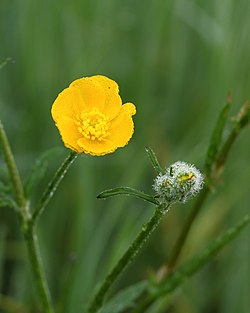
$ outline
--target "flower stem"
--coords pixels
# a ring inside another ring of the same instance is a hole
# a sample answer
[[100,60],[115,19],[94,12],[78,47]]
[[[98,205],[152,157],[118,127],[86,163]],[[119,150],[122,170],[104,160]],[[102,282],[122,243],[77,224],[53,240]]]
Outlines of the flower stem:
[[23,186],[20,177],[14,158],[14,157],[11,150],[8,139],[5,132],[5,131],[2,123],[0,119],[0,143],[2,147],[5,160],[10,176],[14,189],[17,204],[21,212],[19,212],[22,216],[24,218],[28,218],[28,213],[26,204],[26,200],[24,194]]
[[44,310],[44,313],[53,313],[53,311],[51,303],[51,299],[48,287],[46,281],[44,273],[42,269],[42,265],[41,261],[40,252],[38,246],[36,234],[34,232],[34,228],[32,227],[28,227],[24,233],[25,243],[26,243],[29,259],[34,281],[37,288],[37,292],[38,292],[41,303]]
[[116,280],[121,273],[126,267],[134,258],[142,246],[147,240],[159,224],[162,218],[167,211],[168,205],[163,206],[156,207],[154,214],[148,222],[148,223],[143,226],[142,229],[133,242],[108,275],[100,287],[90,305],[88,311],[89,313],[93,313],[97,312],[102,305],[106,294],[112,285]]
[[38,248],[37,241],[31,222],[30,210],[27,204],[22,183],[20,177],[10,145],[2,124],[0,120],[0,143],[2,147],[4,156],[9,172],[11,180],[13,185],[17,203],[18,207],[17,211],[20,223],[20,228],[23,234],[28,253],[28,259],[30,264],[33,277],[41,302],[43,306],[44,313],[54,313],[50,301],[50,297],[44,273],[43,273],[39,250]]
[[34,225],[46,207],[53,196],[56,190],[67,171],[71,165],[78,155],[76,152],[71,151],[59,168],[50,182],[47,187],[42,197],[38,206],[32,215],[31,224]]

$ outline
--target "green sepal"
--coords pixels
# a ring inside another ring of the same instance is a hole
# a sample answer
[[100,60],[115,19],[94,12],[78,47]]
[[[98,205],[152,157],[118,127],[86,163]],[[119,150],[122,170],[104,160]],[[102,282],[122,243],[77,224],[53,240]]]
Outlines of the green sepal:
[[145,145],[145,149],[151,163],[153,167],[157,174],[163,173],[163,169],[162,169],[154,152],[150,147],[146,146]]
[[99,199],[103,199],[119,195],[127,195],[136,197],[154,204],[157,205],[159,205],[159,203],[154,196],[149,195],[141,191],[128,187],[118,187],[116,188],[110,189],[102,192],[96,197]]

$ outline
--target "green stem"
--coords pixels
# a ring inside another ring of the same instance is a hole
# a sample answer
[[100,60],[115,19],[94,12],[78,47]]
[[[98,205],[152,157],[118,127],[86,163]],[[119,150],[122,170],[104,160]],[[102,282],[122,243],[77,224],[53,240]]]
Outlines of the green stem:
[[9,142],[7,137],[2,123],[0,119],[0,143],[2,147],[5,160],[10,176],[14,189],[17,204],[21,212],[19,212],[22,216],[23,219],[27,219],[29,217],[28,210],[26,205],[26,201],[24,193],[23,187],[17,167],[14,158],[13,154],[11,150]]
[[46,207],[53,196],[56,190],[67,171],[71,165],[78,155],[76,152],[71,151],[59,168],[50,182],[47,187],[42,197],[38,206],[32,215],[31,224],[34,225]]
[[49,293],[46,281],[43,272],[41,263],[40,254],[38,249],[37,240],[31,222],[30,212],[26,200],[24,193],[23,187],[13,154],[10,147],[9,142],[3,127],[3,126],[0,120],[0,143],[2,146],[5,159],[9,172],[11,180],[13,184],[16,200],[18,207],[18,215],[20,222],[20,227],[23,234],[28,253],[28,258],[31,268],[33,276],[34,281],[45,313],[52,313],[53,311],[51,306]]
[[53,311],[51,303],[51,299],[48,287],[46,281],[44,273],[42,269],[42,265],[41,261],[40,252],[38,247],[37,238],[34,232],[34,231],[33,227],[28,227],[26,231],[24,232],[24,236],[27,248],[29,259],[30,264],[33,275],[34,280],[41,303],[44,310],[44,313],[52,313]]
[[90,304],[88,311],[89,313],[93,313],[98,311],[98,309],[102,306],[104,299],[105,295],[121,273],[126,267],[134,258],[142,246],[147,240],[159,224],[162,218],[167,211],[168,206],[166,204],[164,207],[162,206],[157,207],[153,215],[147,224],[144,225],[134,241],[127,250],[111,271],[106,278],[98,290],[93,300]]

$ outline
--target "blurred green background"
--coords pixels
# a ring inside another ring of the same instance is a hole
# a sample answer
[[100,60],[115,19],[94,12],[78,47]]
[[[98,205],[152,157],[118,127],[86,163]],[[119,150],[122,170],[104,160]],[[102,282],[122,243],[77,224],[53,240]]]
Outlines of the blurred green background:
[[[68,152],[64,146],[50,116],[50,108],[58,93],[76,78],[98,74],[103,74],[117,81],[124,102],[130,101],[136,104],[135,133],[128,146],[104,157],[80,156],[72,167],[39,223],[39,237],[47,276],[54,300],[60,313],[80,313],[89,299],[97,282],[101,280],[131,241],[142,225],[152,213],[152,206],[127,197],[98,201],[95,196],[101,191],[113,187],[124,185],[150,192],[154,173],[144,151],[144,145],[152,146],[164,167],[177,160],[191,162],[202,168],[212,127],[230,89],[233,95],[232,114],[236,112],[242,103],[249,98],[250,86],[250,2],[246,0],[174,0],[148,0],[64,1],[0,0],[0,65],[7,57],[12,60],[0,70],[0,117],[6,128],[23,180],[27,177],[31,167],[43,152],[54,147],[61,147],[60,151],[50,161],[46,175],[35,190],[31,200],[32,204],[38,200],[48,180]],[[169,312],[180,313],[219,313],[250,312],[250,231],[249,226],[232,244],[221,252],[212,263],[200,272],[169,299]],[[183,260],[205,246],[207,242],[241,219],[249,209],[250,155],[249,128],[243,132],[232,149],[222,183],[209,199],[195,223],[182,255]],[[36,312],[36,300],[26,259],[26,254],[14,214],[10,209],[2,207],[0,211],[0,312]],[[113,291],[144,278],[166,261],[193,201],[186,205],[175,205],[167,217],[134,262],[124,273]],[[3,159],[1,155],[0,179],[4,179]]]

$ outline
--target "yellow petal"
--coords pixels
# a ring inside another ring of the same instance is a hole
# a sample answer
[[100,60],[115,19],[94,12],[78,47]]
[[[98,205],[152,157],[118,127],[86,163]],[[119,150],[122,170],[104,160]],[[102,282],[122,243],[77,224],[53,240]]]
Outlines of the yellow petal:
[[59,117],[64,116],[75,119],[77,115],[81,114],[82,110],[86,108],[84,103],[79,93],[74,90],[74,89],[70,88],[66,88],[61,92],[53,103],[51,111],[53,118],[56,122]]
[[[134,130],[134,126],[132,118],[136,111],[135,106],[131,103],[127,103],[123,106],[119,93],[118,85],[112,80],[100,75],[75,80],[58,96],[53,105],[51,110],[52,116],[55,121],[63,140],[65,146],[79,153],[83,152],[94,155],[104,155],[113,152],[119,147],[126,145],[130,139]],[[100,120],[96,120],[99,115],[106,126],[100,129]],[[90,131],[97,136],[88,136],[84,133]],[[100,137],[100,131],[104,133]],[[90,130],[86,128],[89,124]]]
[[89,154],[96,156],[101,156],[110,153],[114,152],[118,147],[112,142],[106,139],[105,139],[101,141],[95,140],[91,140],[81,137],[77,142],[79,146],[82,150],[84,153]]
[[100,85],[103,89],[105,94],[105,101],[104,105],[102,109],[102,113],[103,113],[107,116],[109,120],[111,120],[117,115],[120,110],[122,105],[122,101],[120,96],[119,95],[119,88],[116,82],[104,76],[98,75],[92,77],[92,80],[100,84]]
[[133,134],[134,130],[134,124],[132,118],[132,114],[133,116],[136,112],[135,106],[131,103],[128,103],[123,105],[121,110],[117,116],[117,117],[113,119],[110,123],[109,131],[110,133],[107,139],[111,141],[118,147],[122,147],[126,145],[131,138]]
[[69,88],[78,93],[79,93],[84,103],[88,110],[90,110],[94,108],[98,108],[101,112],[103,109],[106,97],[105,92],[100,83],[91,77],[84,77],[86,78],[81,78],[74,81],[70,84]]
[[74,120],[70,118],[66,117],[59,117],[57,120],[56,125],[59,130],[61,136],[65,146],[79,153],[83,152],[83,149],[78,145],[78,141],[82,136],[78,130],[78,128]]

